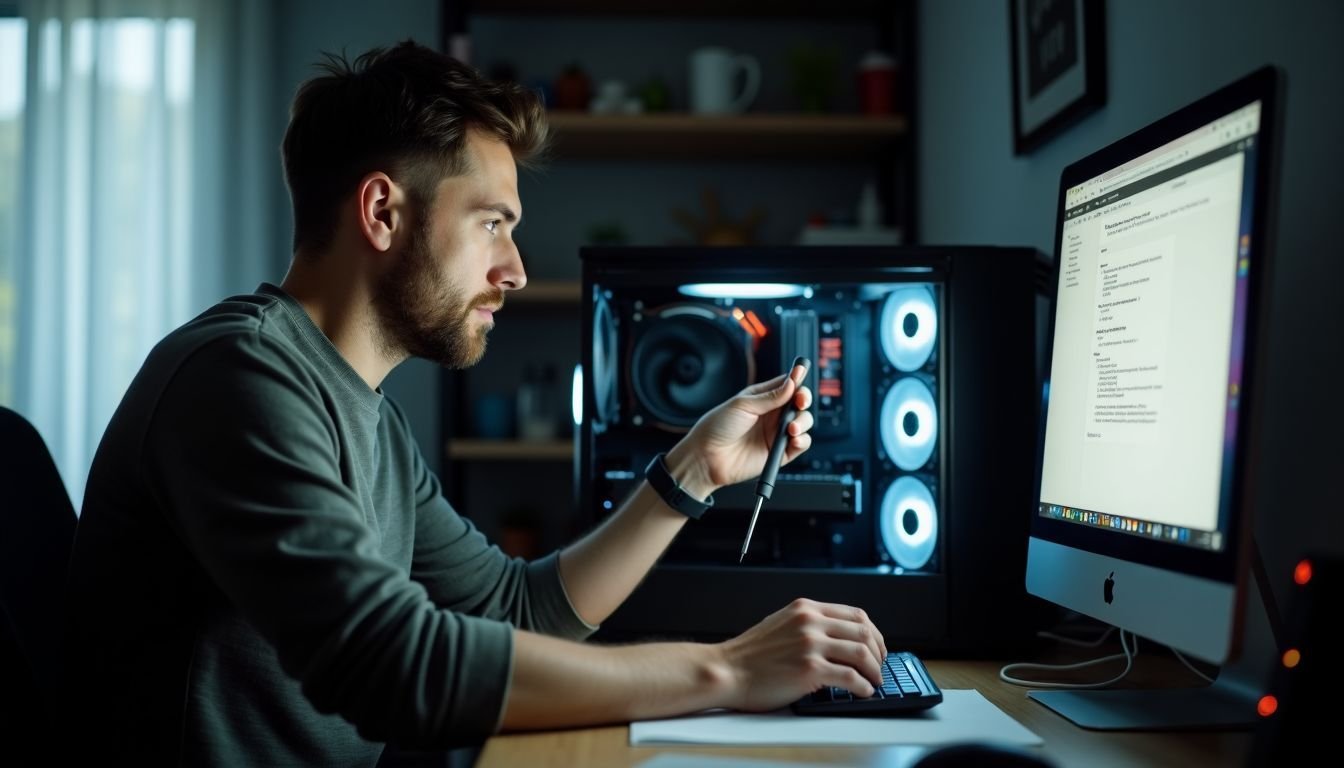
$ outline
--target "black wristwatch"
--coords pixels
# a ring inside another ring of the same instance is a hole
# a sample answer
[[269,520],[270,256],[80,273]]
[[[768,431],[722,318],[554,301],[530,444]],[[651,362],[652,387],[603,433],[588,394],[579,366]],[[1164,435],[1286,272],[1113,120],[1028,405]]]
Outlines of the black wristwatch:
[[712,495],[703,501],[696,499],[684,490],[671,475],[665,462],[665,453],[660,453],[655,456],[646,469],[645,476],[650,485],[659,495],[668,506],[692,519],[700,519],[703,515],[714,503]]

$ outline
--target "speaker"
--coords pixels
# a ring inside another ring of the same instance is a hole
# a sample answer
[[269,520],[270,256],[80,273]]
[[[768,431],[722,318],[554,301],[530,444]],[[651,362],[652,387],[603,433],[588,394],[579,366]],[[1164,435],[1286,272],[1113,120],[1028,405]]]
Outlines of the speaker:
[[737,634],[798,596],[864,607],[892,645],[924,651],[1021,647],[1030,611],[1022,584],[1028,523],[1031,511],[1038,407],[1036,271],[1045,265],[1030,248],[874,247],[684,248],[597,247],[582,249],[584,297],[583,409],[576,459],[579,511],[593,525],[614,512],[642,480],[642,470],[655,453],[669,449],[707,411],[750,384],[779,375],[798,354],[815,361],[806,382],[814,391],[812,449],[780,471],[774,493],[761,512],[746,559],[737,559],[755,501],[754,480],[720,490],[710,514],[686,526],[648,577],[599,634],[612,638],[670,636],[710,639]]

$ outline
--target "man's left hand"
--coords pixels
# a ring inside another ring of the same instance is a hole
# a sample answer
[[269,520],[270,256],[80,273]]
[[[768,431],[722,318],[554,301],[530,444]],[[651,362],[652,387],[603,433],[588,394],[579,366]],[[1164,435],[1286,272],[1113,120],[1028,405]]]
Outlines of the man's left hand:
[[782,407],[789,402],[801,412],[787,428],[787,444],[781,465],[787,464],[810,447],[813,418],[808,409],[813,398],[810,389],[799,385],[806,373],[804,366],[795,366],[789,373],[750,386],[702,416],[686,436],[668,453],[667,462],[673,475],[687,492],[703,500],[719,488],[754,478],[761,474],[777,431]]

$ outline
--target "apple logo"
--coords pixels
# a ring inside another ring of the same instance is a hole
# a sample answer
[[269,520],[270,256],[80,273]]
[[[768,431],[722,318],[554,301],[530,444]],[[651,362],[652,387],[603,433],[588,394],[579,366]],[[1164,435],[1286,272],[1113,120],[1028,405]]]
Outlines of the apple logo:
[[1104,600],[1107,604],[1111,604],[1113,602],[1114,594],[1114,586],[1115,582],[1114,578],[1114,572],[1111,572],[1109,576],[1105,579],[1103,587],[1103,594]]

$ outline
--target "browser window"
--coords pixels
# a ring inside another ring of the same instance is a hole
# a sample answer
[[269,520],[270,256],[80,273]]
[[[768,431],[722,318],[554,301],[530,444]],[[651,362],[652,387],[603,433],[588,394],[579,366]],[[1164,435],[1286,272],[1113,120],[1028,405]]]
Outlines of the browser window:
[[1151,531],[1195,531],[1201,545],[1217,550],[1222,452],[1208,449],[1222,443],[1230,405],[1235,406],[1239,372],[1230,369],[1238,286],[1249,216],[1243,205],[1248,152],[1254,151],[1259,112],[1257,103],[1066,191],[1051,396],[1041,498],[1067,500],[1081,512],[1105,510],[1107,519],[1082,521]]

